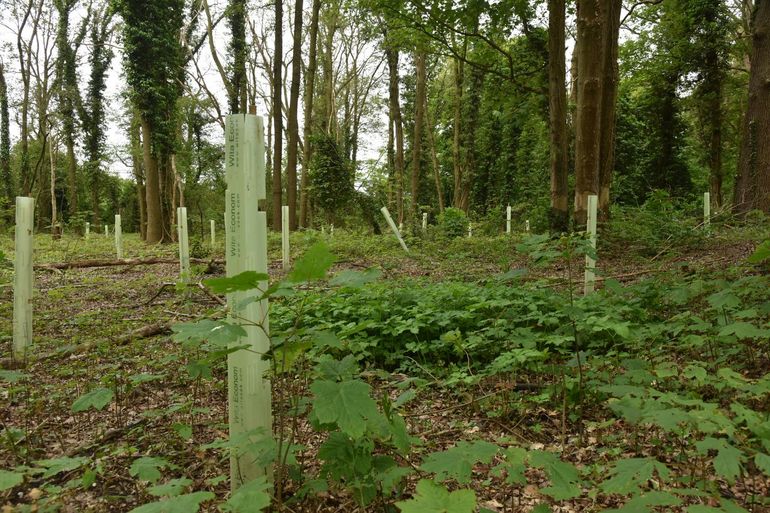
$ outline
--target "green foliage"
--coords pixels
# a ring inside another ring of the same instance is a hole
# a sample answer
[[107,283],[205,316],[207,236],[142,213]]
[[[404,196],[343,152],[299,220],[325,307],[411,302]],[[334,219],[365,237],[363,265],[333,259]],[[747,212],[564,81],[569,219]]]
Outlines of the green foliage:
[[4,470],[0,470],[0,492],[10,489],[22,483],[24,479],[24,474],[16,472]]
[[313,403],[313,412],[318,421],[323,424],[336,424],[342,432],[354,438],[362,436],[366,428],[367,420],[373,418],[378,414],[376,404],[370,397],[370,386],[360,381],[349,381],[335,382],[323,380],[317,380],[310,387],[315,397]]
[[111,402],[114,396],[114,392],[110,389],[106,388],[96,388],[80,397],[73,403],[71,408],[73,412],[78,413],[93,408],[96,410],[101,410]]
[[236,490],[220,509],[227,513],[241,513],[260,512],[270,505],[270,495],[266,492],[271,486],[264,477],[260,477],[244,484]]
[[439,226],[443,234],[448,238],[460,237],[467,234],[468,226],[468,219],[464,211],[458,208],[448,207],[439,217]]
[[474,464],[479,463],[489,464],[497,453],[499,449],[496,445],[483,441],[460,442],[454,447],[445,451],[429,454],[424,460],[420,468],[425,471],[434,473],[439,481],[444,481],[451,478],[462,484],[469,484]]
[[310,189],[316,204],[322,209],[330,214],[346,208],[352,199],[354,191],[354,174],[350,163],[335,139],[327,134],[317,134],[312,137],[313,156],[309,166],[310,180]]
[[153,483],[157,482],[162,476],[160,470],[162,469],[169,468],[170,464],[166,459],[153,457],[142,457],[135,460],[131,465],[129,470],[129,474],[139,479]]
[[160,500],[161,501],[146,504],[133,509],[128,513],[193,513],[198,512],[202,503],[215,498],[215,494],[211,492],[195,492],[189,494],[181,495]]
[[416,489],[417,493],[416,497],[408,501],[397,502],[396,504],[402,513],[471,513],[475,511],[476,505],[476,498],[475,493],[471,490],[459,490],[452,492],[447,491],[444,487],[428,480],[422,480],[418,482]]
[[753,254],[748,257],[748,261],[753,264],[757,264],[766,262],[770,260],[770,240],[764,240],[755,250]]

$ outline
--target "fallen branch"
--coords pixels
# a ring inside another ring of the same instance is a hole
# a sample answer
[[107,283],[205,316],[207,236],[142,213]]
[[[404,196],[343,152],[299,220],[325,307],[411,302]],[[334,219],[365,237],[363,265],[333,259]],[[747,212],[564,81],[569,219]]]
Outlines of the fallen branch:
[[[178,263],[178,259],[170,258],[153,257],[151,258],[113,259],[96,259],[68,262],[52,263],[36,264],[34,269],[51,270],[59,270],[85,268],[100,267],[127,266],[143,265],[172,264]],[[191,263],[202,264],[223,264],[225,260],[217,259],[209,260],[205,259],[191,258]]]

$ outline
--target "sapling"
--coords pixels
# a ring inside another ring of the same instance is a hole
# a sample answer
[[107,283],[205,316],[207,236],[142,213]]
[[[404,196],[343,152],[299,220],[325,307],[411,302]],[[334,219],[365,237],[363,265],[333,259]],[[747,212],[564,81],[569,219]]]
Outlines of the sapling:
[[[588,195],[588,201],[587,224],[587,231],[591,247],[595,250],[596,246],[597,220],[597,195]],[[590,255],[586,255],[585,283],[584,288],[584,294],[587,295],[594,291],[595,283],[595,274],[596,260]]]
[[26,357],[27,350],[32,342],[32,303],[33,281],[33,239],[34,199],[29,197],[16,197],[15,257],[14,270],[14,306],[13,329],[13,359],[23,361]]
[[388,207],[382,207],[381,210],[389,226],[397,238],[400,244],[405,251],[410,252],[402,237],[400,231],[393,220],[387,208]]
[[[254,115],[235,114],[227,117],[225,142],[226,198],[226,273],[229,278],[250,270],[267,276],[267,236],[266,213],[259,211],[258,201],[265,198],[265,151],[262,119]],[[228,397],[230,438],[235,438],[240,434],[261,432],[263,437],[272,435],[271,386],[266,377],[270,363],[261,357],[270,350],[267,300],[244,302],[244,292],[234,292],[227,295],[230,321],[241,325],[247,334],[235,343],[239,346],[248,346],[228,355]],[[257,454],[252,450],[231,452],[231,486],[234,491],[243,484],[269,472],[257,462]],[[267,290],[267,281],[260,283],[260,290]]]
[[289,206],[285,205],[282,208],[282,266],[284,270],[288,270],[290,263],[290,250],[289,227]]
[[115,228],[114,233],[117,259],[123,259],[122,231],[121,215],[116,213],[115,218]]
[[187,212],[186,207],[177,207],[177,225],[179,249],[180,269],[180,276],[183,281],[188,281],[190,277],[190,262],[189,245],[187,219]]

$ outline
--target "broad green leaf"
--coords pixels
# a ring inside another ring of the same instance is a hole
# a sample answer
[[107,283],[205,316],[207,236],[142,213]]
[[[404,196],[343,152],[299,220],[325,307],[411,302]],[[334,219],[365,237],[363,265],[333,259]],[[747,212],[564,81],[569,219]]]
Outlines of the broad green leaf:
[[105,407],[112,401],[114,394],[112,390],[107,388],[96,388],[78,398],[72,405],[71,410],[76,413],[88,410],[89,408],[93,408],[97,410],[101,410]]
[[754,459],[755,464],[766,476],[770,476],[770,456],[766,454],[762,453],[757,453]]
[[470,482],[473,466],[477,463],[490,463],[499,450],[499,446],[480,440],[472,442],[461,441],[454,447],[447,450],[433,453],[426,456],[420,468],[425,471],[434,473],[437,479],[441,481],[451,478],[462,484]]
[[505,458],[505,462],[495,468],[495,472],[505,471],[506,475],[506,483],[513,484],[523,485],[527,482],[525,474],[526,468],[526,462],[528,454],[526,449],[518,447],[508,447],[504,452]]
[[134,385],[160,380],[164,379],[165,375],[159,374],[139,373],[141,374],[137,374],[129,376],[129,381]]
[[310,388],[314,395],[313,408],[317,419],[324,424],[336,424],[340,430],[354,438],[360,438],[366,430],[366,419],[375,417],[378,413],[375,401],[370,396],[370,387],[366,383],[357,380],[338,382],[319,380],[312,383]]
[[14,487],[23,482],[24,478],[24,474],[0,469],[0,492],[10,489]]
[[667,467],[653,458],[631,458],[617,461],[614,466],[611,472],[612,477],[601,483],[600,488],[606,493],[629,494],[639,491],[640,486],[646,483],[653,475],[656,470],[661,477],[665,480],[669,475],[669,471]]
[[169,497],[179,496],[188,486],[192,484],[192,480],[185,478],[176,478],[162,484],[152,486],[148,488],[148,492],[152,495],[160,497],[166,496]]
[[209,319],[205,319],[197,322],[182,323],[172,326],[172,330],[175,334],[174,339],[179,342],[184,342],[189,341],[198,342],[207,341],[216,346],[220,347],[224,347],[236,341],[241,337],[246,337],[246,332],[241,326],[223,321],[217,321]]
[[189,440],[192,436],[192,428],[190,425],[181,423],[175,423],[171,426],[177,434],[184,440]]
[[19,371],[13,370],[0,369],[0,381],[4,381],[10,383],[16,383],[24,379],[30,375]]
[[757,264],[761,263],[770,259],[770,240],[764,240],[756,249],[753,254],[748,257],[747,259],[748,263]]
[[551,487],[541,488],[540,492],[549,496],[557,500],[563,500],[576,497],[581,494],[579,474],[577,469],[571,464],[563,461],[556,455],[552,453],[544,451],[530,451],[529,462],[534,467],[543,468],[551,482]]
[[737,322],[726,325],[719,331],[719,336],[734,335],[739,339],[765,337],[769,334],[768,330],[758,328],[752,324],[747,322]]
[[723,477],[730,483],[734,483],[736,478],[741,472],[742,463],[745,458],[743,452],[729,444],[726,440],[708,437],[703,440],[695,443],[697,449],[700,454],[706,455],[710,449],[718,452],[712,463],[717,474]]
[[328,270],[330,269],[335,260],[328,247],[324,242],[318,242],[310,247],[300,259],[295,262],[294,268],[289,276],[289,281],[296,283],[301,282],[324,279]]
[[41,478],[46,479],[63,472],[67,472],[75,470],[83,466],[88,463],[89,459],[85,457],[77,457],[73,458],[64,456],[60,458],[40,460],[34,462],[35,464],[46,469],[45,470]]
[[195,492],[193,493],[174,497],[151,503],[133,509],[128,513],[195,513],[199,511],[201,503],[215,498],[215,494],[211,492]]
[[329,281],[329,285],[338,287],[355,288],[359,288],[369,283],[376,281],[381,278],[382,273],[379,269],[371,268],[364,271],[344,270],[338,273]]
[[655,508],[661,506],[676,506],[681,504],[681,499],[668,492],[655,491],[634,497],[628,501],[625,505],[617,509],[612,509],[604,510],[604,513],[649,513],[657,510]]
[[447,491],[444,487],[428,480],[421,480],[416,487],[416,495],[412,500],[397,502],[396,506],[400,509],[402,513],[474,513],[476,506],[476,500],[475,493],[471,490],[460,490],[452,492]]
[[208,287],[212,292],[220,294],[225,294],[234,292],[254,290],[259,288],[269,280],[269,276],[264,273],[258,273],[254,271],[246,271],[232,277],[214,278],[208,279],[203,281],[204,285]]
[[263,476],[246,483],[235,491],[225,504],[221,506],[222,511],[230,513],[255,513],[261,511],[265,508],[270,505],[271,497],[266,491],[272,486],[268,483]]
[[160,469],[168,468],[170,465],[168,461],[164,458],[142,457],[135,460],[129,468],[129,474],[141,480],[147,481],[154,483],[160,479],[161,475]]

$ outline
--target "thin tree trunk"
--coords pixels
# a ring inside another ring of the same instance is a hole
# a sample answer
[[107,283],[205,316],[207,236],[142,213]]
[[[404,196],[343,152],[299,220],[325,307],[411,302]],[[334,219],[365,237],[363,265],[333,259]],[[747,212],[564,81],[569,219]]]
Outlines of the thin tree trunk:
[[437,153],[435,140],[433,132],[434,128],[431,122],[427,102],[427,94],[424,99],[425,103],[425,112],[426,122],[428,126],[426,131],[428,143],[430,147],[434,179],[440,214],[444,211],[444,204],[443,191],[440,174],[440,168]]
[[462,117],[463,84],[464,76],[464,64],[462,60],[455,58],[453,61],[454,93],[453,143],[452,148],[454,179],[453,199],[452,206],[460,209],[462,204],[463,176],[460,147],[461,143]]
[[398,223],[403,223],[404,219],[403,196],[404,168],[405,167],[403,125],[400,106],[399,89],[398,56],[398,51],[391,47],[385,49],[389,70],[389,102],[393,113],[393,117],[395,140],[395,166],[396,196]]
[[52,238],[57,239],[61,238],[61,232],[59,229],[58,216],[55,191],[56,177],[56,169],[54,153],[54,138],[50,136],[49,143],[49,149],[50,181],[51,209],[51,232]]
[[282,60],[283,50],[282,46],[283,8],[283,0],[275,0],[275,24],[273,70],[273,108],[274,134],[272,190],[273,206],[272,210],[273,216],[272,224],[275,231],[280,231],[282,224],[282,181],[281,177],[282,169],[282,135],[283,131],[282,104]]
[[568,151],[567,118],[565,38],[565,0],[548,0],[549,16],[548,43],[549,59],[548,66],[549,80],[550,162],[551,180],[551,208],[550,223],[551,229],[557,232],[566,232],[569,227],[568,186],[569,156]]
[[8,93],[4,65],[0,61],[0,178],[3,182],[3,190],[9,205],[13,205],[15,188],[11,172],[10,157],[11,144],[10,143],[9,108]]
[[300,213],[299,226],[308,227],[308,210],[309,204],[308,199],[309,167],[312,156],[312,144],[311,140],[313,121],[313,105],[316,73],[317,69],[317,40],[321,0],[313,0],[311,22],[309,29],[309,53],[308,64],[305,77],[304,120],[303,137],[304,143],[302,163],[302,172],[300,190]]
[[290,94],[290,101],[288,117],[288,140],[286,177],[287,175],[287,200],[289,208],[289,222],[291,230],[296,230],[297,226],[296,208],[297,204],[297,170],[299,137],[298,118],[298,110],[301,75],[301,56],[303,5],[303,0],[295,0],[294,27],[292,57],[292,80]]
[[757,0],[752,25],[752,47],[748,105],[744,119],[737,180],[736,181],[734,204],[738,214],[757,209],[770,213],[770,136],[770,86],[770,12],[770,0]]
[[141,120],[143,155],[145,174],[146,208],[147,221],[146,230],[146,242],[153,243],[162,242],[164,235],[164,230],[161,201],[160,178],[159,174],[158,163],[155,157],[152,153],[151,145],[152,137],[151,128],[149,122],[142,116]]
[[422,138],[424,127],[424,122],[426,99],[426,84],[427,80],[426,65],[426,56],[424,51],[418,51],[415,56],[416,80],[415,113],[415,120],[412,155],[411,198],[410,219],[412,223],[416,223],[418,212],[418,203],[419,183],[421,168],[421,160]]

